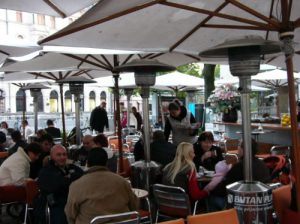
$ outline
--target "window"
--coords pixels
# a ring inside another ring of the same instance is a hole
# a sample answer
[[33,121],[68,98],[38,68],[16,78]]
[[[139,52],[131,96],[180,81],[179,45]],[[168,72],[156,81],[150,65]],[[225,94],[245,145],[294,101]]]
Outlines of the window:
[[53,89],[50,93],[50,112],[58,112],[58,93],[54,90]]
[[96,106],[96,95],[94,91],[91,91],[89,95],[89,111],[92,111]]
[[45,25],[45,16],[40,14],[38,14],[37,17],[37,21],[38,25]]
[[4,113],[5,111],[5,92],[4,91],[0,89],[0,113]]
[[107,95],[106,97],[106,92],[104,91],[103,90],[100,94],[100,101],[106,101]]
[[65,92],[65,112],[72,112],[72,96],[69,90]]
[[21,90],[18,90],[16,94],[16,112],[19,112],[26,111],[26,95],[25,91]]
[[16,22],[21,23],[22,23],[23,19],[22,18],[22,12],[17,11],[16,14]]

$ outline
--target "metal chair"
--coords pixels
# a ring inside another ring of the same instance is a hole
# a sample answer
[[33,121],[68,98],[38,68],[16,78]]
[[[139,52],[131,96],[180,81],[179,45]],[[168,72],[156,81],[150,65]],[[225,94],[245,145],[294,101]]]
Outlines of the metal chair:
[[140,216],[138,212],[136,211],[133,211],[129,212],[121,213],[108,215],[98,216],[96,217],[91,220],[90,224],[105,223],[124,224],[139,224],[140,222]]
[[285,209],[290,207],[291,201],[291,186],[289,185],[285,185],[283,186],[282,186],[273,190],[272,192],[273,198],[273,205],[277,219],[278,219],[279,223],[282,223],[283,221],[283,214]]
[[206,224],[222,224],[226,223],[235,224],[239,224],[239,221],[237,212],[235,208],[232,209],[229,209],[221,211],[208,213],[190,216],[189,215],[187,219],[189,224],[199,224],[197,223]]
[[155,223],[157,223],[159,215],[162,215],[170,217],[179,218],[185,218],[189,215],[197,213],[196,212],[198,201],[195,202],[193,212],[192,214],[192,208],[190,200],[188,195],[183,188],[180,187],[170,186],[159,184],[154,184],[153,187],[153,192],[157,207],[156,214],[156,219]]
[[272,146],[270,150],[271,155],[283,155],[287,157],[285,158],[290,158],[290,156],[291,146],[287,146],[275,145],[277,146]]

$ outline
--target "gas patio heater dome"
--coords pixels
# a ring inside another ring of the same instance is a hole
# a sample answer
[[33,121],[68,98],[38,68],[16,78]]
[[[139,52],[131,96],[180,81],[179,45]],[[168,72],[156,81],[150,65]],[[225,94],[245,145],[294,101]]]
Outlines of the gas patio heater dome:
[[74,95],[75,107],[76,133],[76,144],[79,145],[81,144],[81,140],[80,123],[80,103],[81,99],[80,97],[82,96],[84,89],[84,84],[91,83],[96,83],[96,81],[82,77],[78,76],[74,76],[56,81],[56,83],[68,83],[69,85],[69,87],[70,93]]
[[48,89],[50,88],[40,83],[33,83],[35,84],[30,84],[21,88],[23,90],[30,90],[30,93],[33,98],[34,114],[34,133],[36,133],[38,129],[38,99],[41,94],[41,90],[44,89]]
[[[259,36],[246,36],[246,37],[227,40],[223,43],[205,51],[200,53],[200,56],[204,58],[228,58],[230,69],[233,76],[239,77],[239,90],[241,94],[242,129],[243,133],[244,151],[244,181],[240,181],[227,186],[228,196],[228,204],[237,208],[239,215],[240,223],[272,223],[272,195],[271,190],[267,185],[253,181],[252,168],[251,134],[250,113],[250,102],[251,82],[251,76],[259,73],[261,55],[276,53],[281,51],[283,45],[279,42],[265,40]],[[263,206],[264,210],[260,210]]]
[[149,191],[150,181],[150,169],[153,167],[158,167],[155,163],[150,161],[150,136],[149,113],[149,108],[148,104],[149,104],[148,100],[150,92],[150,86],[155,85],[156,75],[157,72],[166,72],[175,70],[175,67],[165,64],[161,63],[156,60],[134,60],[129,63],[117,67],[113,70],[120,72],[134,72],[136,85],[141,87],[141,91],[142,91],[141,95],[143,104],[143,126],[144,134],[143,136],[144,140],[144,144],[145,162],[137,162],[136,166],[139,166],[142,171],[145,171],[145,180],[140,182],[145,185],[140,187],[145,187]]

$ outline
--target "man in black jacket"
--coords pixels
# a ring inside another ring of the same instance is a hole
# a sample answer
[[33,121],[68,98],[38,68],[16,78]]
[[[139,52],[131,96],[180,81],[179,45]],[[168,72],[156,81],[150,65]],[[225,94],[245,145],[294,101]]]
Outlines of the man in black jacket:
[[99,133],[103,133],[104,129],[104,125],[108,130],[109,126],[107,113],[105,108],[106,106],[106,102],[102,102],[101,105],[93,109],[92,113],[91,111],[90,121],[90,125],[91,129],[96,131]]
[[41,170],[39,175],[38,182],[42,195],[46,197],[50,210],[50,216],[51,224],[67,224],[66,215],[65,217],[64,208],[67,201],[68,193],[70,184],[77,179],[83,175],[83,171],[78,167],[72,164],[67,164],[67,152],[65,148],[61,145],[56,145],[51,148],[50,159],[49,164]]

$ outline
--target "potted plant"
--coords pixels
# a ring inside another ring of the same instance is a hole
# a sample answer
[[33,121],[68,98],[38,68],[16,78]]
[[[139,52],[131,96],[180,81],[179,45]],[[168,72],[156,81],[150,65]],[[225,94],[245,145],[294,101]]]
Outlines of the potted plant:
[[225,122],[236,122],[238,118],[237,112],[240,108],[240,95],[237,89],[234,85],[229,83],[230,84],[225,84],[217,87],[213,92],[208,98],[208,103],[210,108],[216,113],[222,113],[222,120]]

